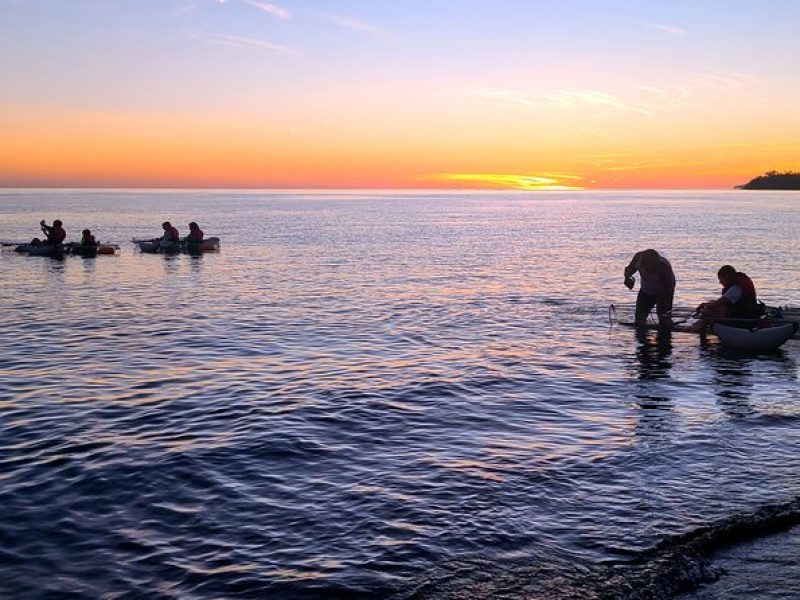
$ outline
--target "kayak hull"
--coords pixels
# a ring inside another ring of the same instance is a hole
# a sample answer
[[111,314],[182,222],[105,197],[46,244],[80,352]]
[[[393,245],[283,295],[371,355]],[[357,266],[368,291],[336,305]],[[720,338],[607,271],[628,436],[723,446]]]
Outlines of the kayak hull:
[[98,246],[85,246],[73,245],[71,251],[72,255],[80,256],[86,258],[95,258],[98,254]]
[[157,253],[174,254],[183,252],[191,254],[198,254],[219,251],[219,238],[213,237],[198,244],[183,241],[166,244],[160,241],[135,241],[142,253]]
[[63,246],[59,244],[57,245],[45,244],[41,245],[23,244],[15,248],[15,252],[23,253],[32,256],[41,256],[59,259],[63,259],[65,255],[65,250]]
[[740,350],[765,351],[775,350],[781,346],[798,331],[798,323],[785,323],[757,329],[750,329],[732,326],[714,322],[712,329],[719,338],[723,345]]

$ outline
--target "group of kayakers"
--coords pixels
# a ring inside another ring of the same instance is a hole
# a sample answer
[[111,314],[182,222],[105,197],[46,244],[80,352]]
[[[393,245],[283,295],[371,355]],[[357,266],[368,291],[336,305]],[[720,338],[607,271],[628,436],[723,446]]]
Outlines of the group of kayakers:
[[[635,324],[641,326],[646,325],[649,314],[655,306],[660,327],[669,328],[673,326],[671,317],[676,283],[674,272],[669,261],[653,249],[647,249],[636,253],[624,270],[624,284],[631,290],[635,283],[633,275],[638,272],[641,280],[635,308]],[[702,303],[696,309],[697,320],[688,330],[695,332],[701,332],[707,327],[709,320],[729,319],[734,320],[758,319],[765,313],[764,304],[758,301],[754,284],[750,277],[729,265],[724,265],[716,273],[722,289],[721,295],[714,300]]]
[[200,244],[203,240],[204,234],[196,222],[190,222],[188,225],[190,232],[182,241],[179,232],[169,221],[162,222],[162,227],[164,233],[158,240],[168,244],[172,244],[183,241],[193,244]]
[[[50,245],[55,246],[62,245],[66,238],[66,232],[60,219],[55,219],[52,226],[47,225],[44,220],[40,221],[40,227],[45,236],[44,240],[35,237],[29,245],[36,246]],[[89,229],[83,229],[81,239],[78,245],[85,248],[96,247],[100,245],[92,233]]]
[[[189,223],[189,233],[182,241],[178,230],[168,220],[161,224],[164,234],[156,240],[168,245],[183,241],[193,244],[200,244],[203,240],[204,234],[196,222]],[[34,238],[31,242],[31,246],[54,245],[62,245],[66,238],[66,233],[61,220],[55,219],[51,227],[43,220],[39,223],[46,239]],[[89,229],[84,229],[78,245],[82,247],[95,247],[100,244]]]

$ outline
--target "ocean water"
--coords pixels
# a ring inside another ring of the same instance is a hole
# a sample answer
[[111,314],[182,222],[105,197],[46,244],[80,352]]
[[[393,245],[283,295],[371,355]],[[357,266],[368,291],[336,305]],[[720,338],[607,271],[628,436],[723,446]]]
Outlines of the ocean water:
[[[652,246],[671,259],[678,279],[676,305],[691,306],[719,295],[716,269],[727,262],[750,274],[766,303],[800,306],[800,193],[754,192],[477,193],[0,190],[0,239],[27,240],[37,234],[39,220],[61,218],[71,240],[86,226],[102,241],[120,244],[119,255],[55,260],[0,252],[0,598],[467,598],[668,597],[724,575],[712,557],[721,547],[773,533],[800,522],[800,342],[792,339],[775,355],[739,355],[691,334],[656,335],[608,325],[608,305],[634,302],[635,294],[622,286],[622,270],[634,252]],[[220,253],[195,256],[140,255],[128,239],[158,235],[162,220],[171,220],[184,234],[191,219],[222,240]]]

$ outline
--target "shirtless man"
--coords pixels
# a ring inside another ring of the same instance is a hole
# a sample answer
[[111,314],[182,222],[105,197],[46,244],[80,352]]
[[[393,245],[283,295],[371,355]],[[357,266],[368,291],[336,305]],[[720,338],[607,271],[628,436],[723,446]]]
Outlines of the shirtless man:
[[657,311],[659,326],[665,328],[671,328],[672,324],[670,313],[672,309],[676,282],[673,270],[669,261],[652,249],[647,249],[636,253],[624,271],[624,283],[631,290],[635,283],[633,276],[638,270],[641,278],[640,288],[637,296],[635,318],[635,325],[642,326],[647,325],[647,319],[651,310],[655,306]]

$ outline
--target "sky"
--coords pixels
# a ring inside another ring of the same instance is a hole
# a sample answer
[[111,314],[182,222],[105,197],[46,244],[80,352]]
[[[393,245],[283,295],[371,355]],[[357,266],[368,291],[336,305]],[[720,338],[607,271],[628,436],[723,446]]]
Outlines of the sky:
[[725,189],[769,170],[800,170],[800,1],[789,0],[275,0],[0,0],[0,187],[391,188],[606,189]]

